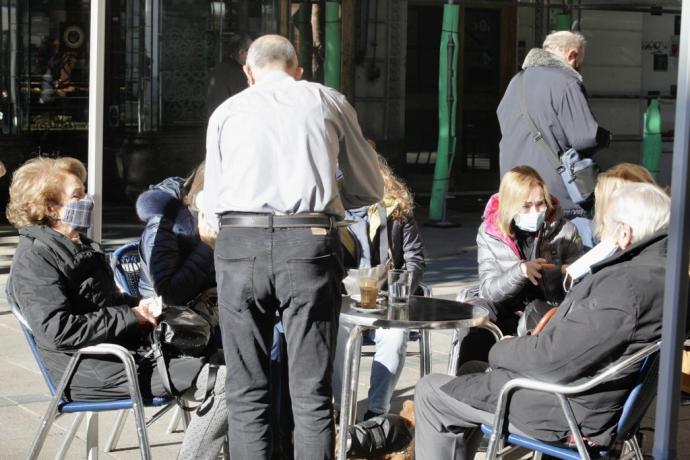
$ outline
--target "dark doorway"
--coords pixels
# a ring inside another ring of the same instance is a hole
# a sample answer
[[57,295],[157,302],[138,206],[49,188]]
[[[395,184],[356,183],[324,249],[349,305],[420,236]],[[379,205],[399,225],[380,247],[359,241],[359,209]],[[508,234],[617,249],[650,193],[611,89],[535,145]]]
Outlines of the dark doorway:
[[[498,163],[498,148],[500,133],[495,111],[515,68],[515,43],[516,7],[478,7],[460,6],[460,46],[458,79],[457,134],[458,138],[455,162],[452,169],[450,192],[490,191],[497,189],[499,180]],[[430,190],[435,160],[438,135],[438,73],[440,36],[443,12],[442,3],[435,5],[408,5],[407,61],[405,137],[408,178],[413,178],[420,191]]]

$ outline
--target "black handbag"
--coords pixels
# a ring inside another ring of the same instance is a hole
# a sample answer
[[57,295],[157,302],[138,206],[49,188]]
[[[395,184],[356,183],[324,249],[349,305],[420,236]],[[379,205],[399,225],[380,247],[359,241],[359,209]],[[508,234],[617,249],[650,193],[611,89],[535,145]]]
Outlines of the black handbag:
[[211,339],[211,326],[205,317],[186,306],[166,306],[158,320],[158,324],[153,330],[151,344],[158,371],[163,385],[167,393],[173,396],[179,396],[179,392],[173,386],[169,374],[167,361],[174,357],[205,357],[209,351],[209,343]]

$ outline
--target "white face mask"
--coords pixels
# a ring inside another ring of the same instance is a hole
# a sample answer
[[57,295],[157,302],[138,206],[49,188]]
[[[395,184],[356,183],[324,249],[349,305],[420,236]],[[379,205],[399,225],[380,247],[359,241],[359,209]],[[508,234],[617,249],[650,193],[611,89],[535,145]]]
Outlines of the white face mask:
[[532,232],[536,232],[542,225],[545,219],[545,211],[540,212],[520,213],[515,216],[514,221],[516,226],[521,229],[525,231]]
[[[602,241],[574,262],[567,267],[563,283],[564,290],[567,292],[575,282],[589,273],[592,266],[606,259],[614,254],[619,248],[616,242],[610,238],[604,238]],[[569,286],[566,288],[568,277],[570,280]]]

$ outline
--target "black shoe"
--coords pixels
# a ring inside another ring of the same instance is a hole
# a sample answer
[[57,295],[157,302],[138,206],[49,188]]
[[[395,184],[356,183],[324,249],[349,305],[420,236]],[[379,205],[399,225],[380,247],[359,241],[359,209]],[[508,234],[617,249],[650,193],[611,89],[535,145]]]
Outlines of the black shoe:
[[363,421],[366,421],[375,417],[377,417],[383,415],[382,413],[373,412],[369,410],[367,410],[363,417]]
[[351,444],[348,453],[348,457],[367,458],[374,456],[401,451],[412,441],[412,435],[404,421],[399,415],[388,414],[375,417],[350,427],[349,432]]

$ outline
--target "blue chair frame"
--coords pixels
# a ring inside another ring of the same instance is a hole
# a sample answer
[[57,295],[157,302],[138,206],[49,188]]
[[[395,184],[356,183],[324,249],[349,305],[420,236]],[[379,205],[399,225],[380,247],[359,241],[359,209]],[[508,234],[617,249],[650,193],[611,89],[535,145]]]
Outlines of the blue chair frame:
[[[65,437],[56,458],[63,458],[82,420],[85,413],[89,414],[87,418],[87,458],[96,458],[98,450],[98,432],[97,416],[98,412],[129,409],[134,411],[141,457],[146,460],[151,458],[150,447],[146,428],[171,407],[171,399],[166,397],[155,397],[149,400],[142,400],[134,360],[130,352],[120,345],[106,343],[79,349],[71,359],[58,385],[56,386],[46,368],[41,357],[32,331],[12,296],[7,292],[7,299],[13,314],[18,321],[34,358],[47,385],[51,396],[51,401],[32,444],[28,457],[32,460],[38,457],[51,426],[57,416],[67,413],[75,413],[79,414],[72,424]],[[68,402],[62,398],[68,383],[76,371],[81,358],[85,356],[108,356],[115,356],[123,363],[127,377],[130,397],[123,399],[81,402]],[[158,407],[167,406],[147,422],[144,413],[144,406]]]
[[[565,460],[587,460],[606,457],[643,459],[642,453],[636,435],[641,419],[655,396],[658,367],[658,354],[661,342],[657,342],[649,345],[626,359],[610,366],[594,377],[580,384],[564,385],[553,384],[525,378],[513,379],[506,383],[501,390],[492,426],[484,424],[481,428],[484,435],[489,437],[486,459],[493,460],[500,458],[513,448],[503,448],[504,443],[529,449],[540,454],[546,454]],[[616,376],[623,370],[643,361],[637,381],[626,399],[614,438],[609,446],[593,449],[587,447],[570,404],[568,398],[581,394]],[[507,425],[507,410],[511,394],[517,389],[526,389],[554,394],[558,398],[576,445],[574,449],[565,444],[543,442],[529,437],[511,433],[504,434],[504,429]],[[624,445],[628,448],[627,455],[621,456]]]

